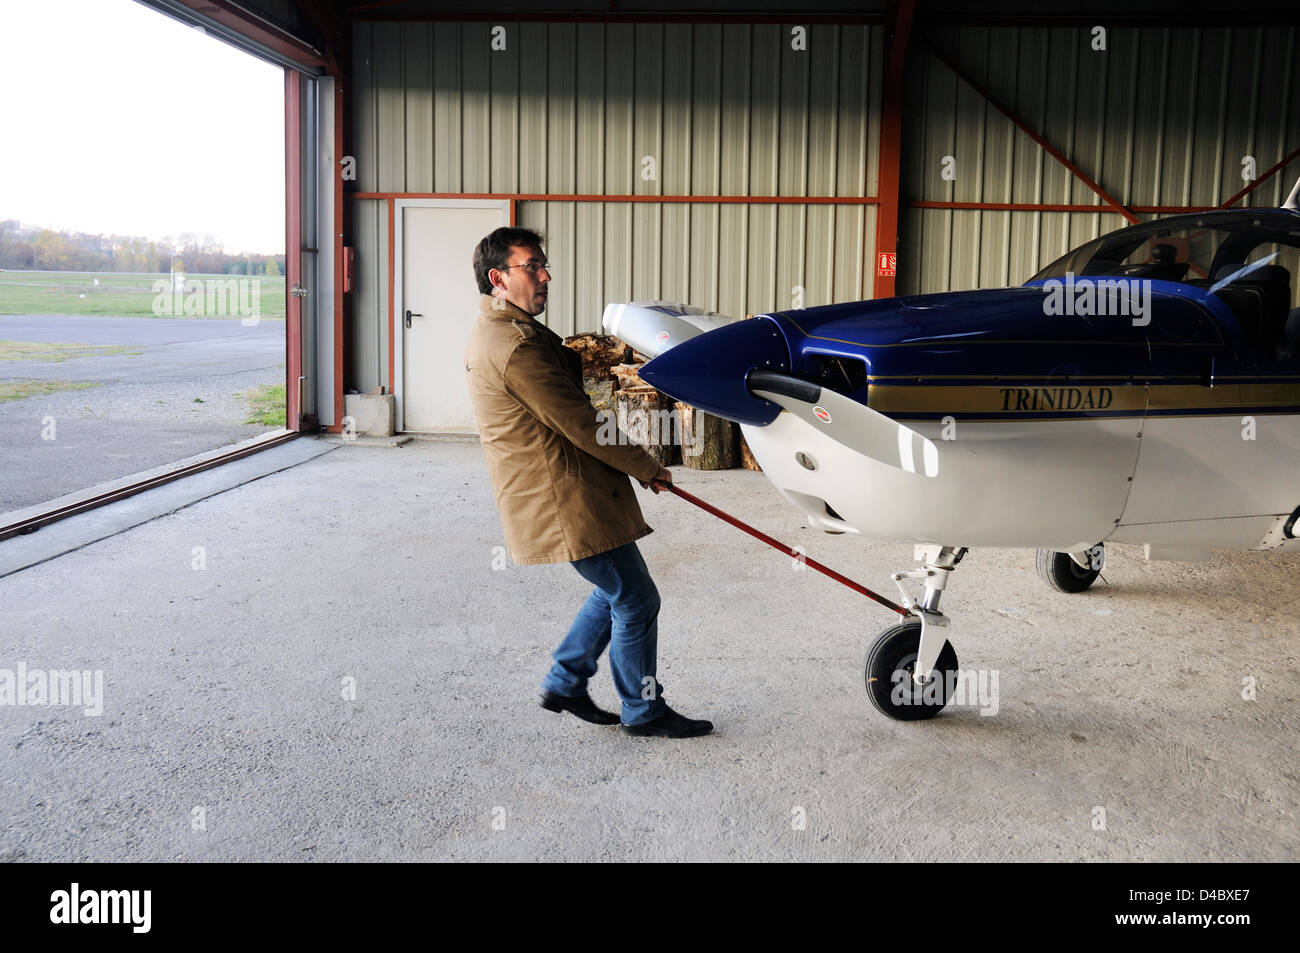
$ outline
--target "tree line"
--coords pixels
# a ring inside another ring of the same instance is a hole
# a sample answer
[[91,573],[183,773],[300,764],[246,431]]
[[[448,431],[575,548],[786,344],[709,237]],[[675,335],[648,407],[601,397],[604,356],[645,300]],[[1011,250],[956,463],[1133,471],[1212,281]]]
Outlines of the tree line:
[[187,233],[157,241],[134,236],[99,235],[22,225],[18,220],[0,220],[0,269],[132,273],[169,273],[176,269],[195,274],[262,275],[276,276],[284,273],[285,255],[248,254],[236,255],[225,252],[213,236]]

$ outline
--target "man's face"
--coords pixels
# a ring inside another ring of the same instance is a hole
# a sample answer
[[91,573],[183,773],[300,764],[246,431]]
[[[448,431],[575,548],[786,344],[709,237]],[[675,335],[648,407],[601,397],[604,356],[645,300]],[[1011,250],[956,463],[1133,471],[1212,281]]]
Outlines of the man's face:
[[529,315],[536,316],[545,310],[548,297],[548,285],[551,278],[549,271],[544,267],[546,260],[543,250],[537,246],[511,246],[506,269],[490,269],[488,276],[493,285],[495,295],[503,298]]

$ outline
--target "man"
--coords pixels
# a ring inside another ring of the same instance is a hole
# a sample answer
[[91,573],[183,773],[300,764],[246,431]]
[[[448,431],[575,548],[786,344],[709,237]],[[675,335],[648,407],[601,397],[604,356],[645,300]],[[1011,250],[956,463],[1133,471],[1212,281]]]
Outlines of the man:
[[[468,384],[509,553],[519,565],[567,561],[595,587],[554,654],[554,663],[543,681],[542,707],[553,712],[567,711],[596,724],[620,723],[627,734],[681,738],[708,734],[711,722],[684,718],[666,705],[656,675],[658,592],[634,541],[653,531],[645,524],[628,475],[656,493],[673,482],[671,473],[626,437],[612,442],[597,439],[601,421],[582,388],[580,359],[557,335],[534,318],[546,308],[550,275],[539,234],[524,228],[498,228],[477,244],[472,263],[481,295],[480,311],[470,336],[466,359]],[[613,678],[623,705],[621,718],[594,706],[586,687],[607,644]]]

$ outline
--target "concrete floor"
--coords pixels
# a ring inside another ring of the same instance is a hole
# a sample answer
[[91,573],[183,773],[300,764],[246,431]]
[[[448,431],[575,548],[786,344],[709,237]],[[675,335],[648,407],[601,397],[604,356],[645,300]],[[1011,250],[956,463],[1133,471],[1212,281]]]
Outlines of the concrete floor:
[[[1079,597],[1052,593],[1034,575],[1032,552],[975,550],[956,572],[945,601],[963,666],[999,672],[998,713],[960,707],[928,723],[896,723],[875,713],[863,693],[861,663],[872,634],[892,621],[888,612],[672,496],[637,492],[654,533],[640,544],[661,590],[660,679],[674,708],[718,724],[714,736],[683,741],[637,739],[540,710],[534,699],[551,650],[588,590],[570,566],[492,568],[500,531],[477,444],[418,441],[396,449],[345,446],[0,579],[0,667],[103,669],[103,716],[65,707],[0,707],[0,859],[50,861],[237,860],[1182,860],[1293,861],[1300,857],[1298,557],[1220,552],[1209,565],[1145,564],[1133,548],[1111,552],[1106,585]],[[759,473],[697,473],[676,469],[681,485],[874,589],[889,590],[888,572],[911,565],[911,548],[807,531]],[[612,708],[614,689],[603,662],[592,696]],[[1256,699],[1242,700],[1244,677],[1256,678]],[[356,700],[342,698],[345,680],[355,679]]]

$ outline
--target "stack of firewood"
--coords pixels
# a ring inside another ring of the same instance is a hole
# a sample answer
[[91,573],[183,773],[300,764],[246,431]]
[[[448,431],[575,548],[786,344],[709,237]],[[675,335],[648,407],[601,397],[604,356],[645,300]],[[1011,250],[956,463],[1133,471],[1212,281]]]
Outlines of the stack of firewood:
[[725,469],[739,466],[759,470],[735,423],[673,400],[642,380],[639,371],[646,359],[614,337],[586,333],[567,338],[564,343],[578,352],[583,361],[584,388],[598,410],[613,410],[616,414],[618,427],[667,467],[679,462],[691,469]]
[[609,369],[619,384],[614,394],[618,426],[636,443],[644,448],[665,467],[677,463],[680,434],[673,416],[674,401],[641,379],[638,372],[643,363],[624,363]]
[[614,392],[618,383],[611,375],[610,368],[631,360],[633,352],[631,348],[615,337],[589,333],[569,337],[564,340],[565,345],[577,352],[581,359],[584,390],[597,410],[613,412],[615,408]]
[[584,378],[609,379],[611,367],[631,361],[633,352],[631,348],[618,339],[611,336],[588,333],[565,338],[563,343],[578,353],[582,361],[582,373]]

